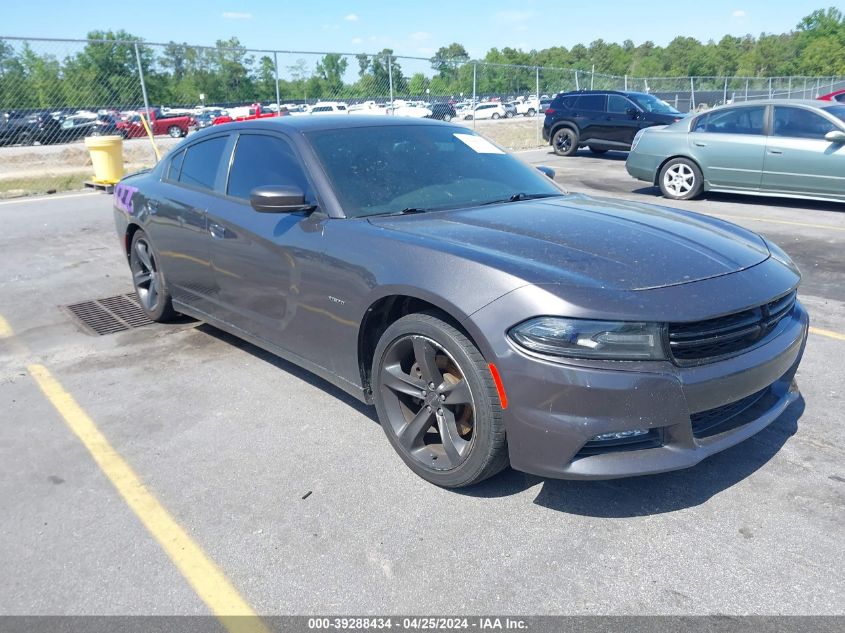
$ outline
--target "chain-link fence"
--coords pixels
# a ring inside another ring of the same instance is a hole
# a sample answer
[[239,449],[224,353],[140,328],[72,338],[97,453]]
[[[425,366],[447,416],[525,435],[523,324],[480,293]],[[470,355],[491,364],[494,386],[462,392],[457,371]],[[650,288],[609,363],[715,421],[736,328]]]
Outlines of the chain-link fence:
[[561,91],[593,89],[639,90],[655,94],[685,112],[729,102],[770,97],[811,98],[845,87],[844,77],[789,77],[767,78],[715,77],[636,77],[608,75],[586,70],[396,56],[387,50],[377,54],[318,53],[246,49],[237,40],[221,41],[211,47],[112,40],[0,39],[0,196],[78,188],[93,175],[84,139],[91,135],[122,135],[126,171],[152,166],[157,158],[148,135],[153,134],[157,148],[163,153],[193,130],[229,120],[259,116],[313,116],[328,113],[367,114],[438,118],[469,126],[509,149],[541,147],[542,114],[552,96]]

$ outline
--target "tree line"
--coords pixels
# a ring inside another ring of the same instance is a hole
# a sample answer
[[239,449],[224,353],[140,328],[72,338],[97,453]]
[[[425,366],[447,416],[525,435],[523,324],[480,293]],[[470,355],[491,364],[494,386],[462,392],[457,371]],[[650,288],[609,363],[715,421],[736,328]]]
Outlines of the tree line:
[[[787,33],[725,37],[704,43],[690,37],[679,36],[663,47],[647,41],[638,45],[629,39],[620,44],[597,39],[588,45],[560,46],[528,51],[506,47],[490,49],[482,59],[473,60],[459,42],[441,48],[430,58],[430,72],[403,73],[402,61],[388,48],[375,55],[345,56],[327,53],[314,63],[304,58],[279,68],[279,91],[282,102],[334,98],[347,100],[386,97],[392,80],[394,96],[453,96],[472,92],[474,61],[480,62],[476,70],[476,87],[478,94],[516,94],[534,91],[536,78],[534,67],[543,67],[540,91],[551,92],[562,89],[574,70],[618,76],[654,77],[725,76],[763,77],[845,75],[845,15],[834,7],[812,11]],[[72,54],[59,55],[37,51],[27,41],[17,47],[7,40],[0,40],[0,109],[118,106],[136,105],[142,101],[134,42],[141,39],[122,30],[89,32],[89,42]],[[204,94],[206,103],[273,101],[276,97],[276,60],[270,55],[250,52],[235,38],[217,41],[213,47],[196,47],[173,41],[160,48],[141,43],[137,48],[151,104],[196,104]]]

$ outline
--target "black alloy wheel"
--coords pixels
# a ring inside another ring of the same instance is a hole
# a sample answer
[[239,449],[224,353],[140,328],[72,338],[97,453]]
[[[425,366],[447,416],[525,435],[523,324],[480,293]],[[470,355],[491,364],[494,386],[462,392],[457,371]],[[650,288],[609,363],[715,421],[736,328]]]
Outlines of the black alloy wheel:
[[169,320],[175,316],[169,292],[166,286],[163,274],[159,268],[156,255],[147,236],[142,230],[138,230],[133,237],[130,248],[130,268],[137,298],[143,310],[151,320],[160,322]]
[[564,127],[557,130],[554,134],[552,140],[552,146],[555,153],[561,156],[570,156],[576,153],[578,149],[578,136],[575,131],[568,127]]
[[473,484],[498,472],[507,465],[507,453],[499,399],[488,368],[477,348],[465,335],[433,314],[424,313],[405,316],[389,327],[378,344],[373,368],[374,398],[381,423],[390,442],[408,466],[426,480],[443,487],[458,487]]

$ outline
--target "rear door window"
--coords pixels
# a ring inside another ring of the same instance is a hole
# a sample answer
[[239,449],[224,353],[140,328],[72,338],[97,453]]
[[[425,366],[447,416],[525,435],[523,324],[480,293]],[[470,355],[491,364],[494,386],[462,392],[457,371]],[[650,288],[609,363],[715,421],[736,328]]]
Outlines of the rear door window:
[[180,175],[182,164],[186,151],[182,149],[171,158],[166,175],[166,180],[178,181]]
[[203,189],[214,190],[216,178],[228,140],[228,136],[221,136],[194,144],[187,148],[179,177],[179,182],[185,185]]
[[594,95],[585,95],[579,96],[575,108],[579,110],[592,111],[604,111],[606,99],[605,95],[592,94]]
[[763,134],[765,115],[765,106],[731,108],[711,112],[705,117],[699,118],[693,131],[722,134],[736,134],[759,135]]

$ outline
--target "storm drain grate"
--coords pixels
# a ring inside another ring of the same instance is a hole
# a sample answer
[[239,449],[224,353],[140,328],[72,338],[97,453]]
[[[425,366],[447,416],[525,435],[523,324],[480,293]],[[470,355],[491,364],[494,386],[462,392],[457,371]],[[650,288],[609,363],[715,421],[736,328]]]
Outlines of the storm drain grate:
[[146,315],[137,301],[136,296],[132,293],[72,304],[65,307],[86,332],[97,335],[105,335],[128,330],[153,323]]

